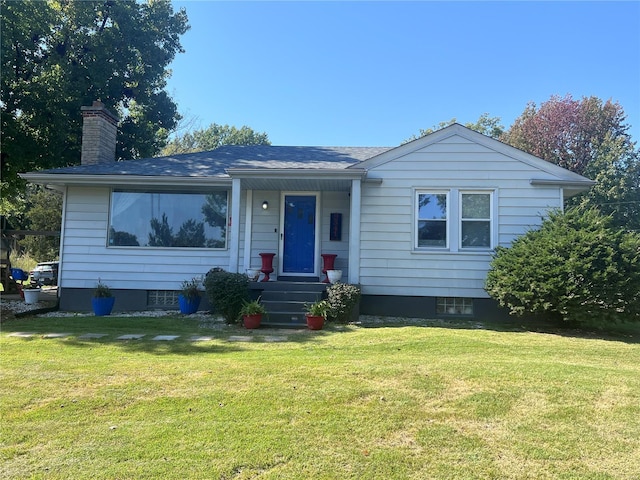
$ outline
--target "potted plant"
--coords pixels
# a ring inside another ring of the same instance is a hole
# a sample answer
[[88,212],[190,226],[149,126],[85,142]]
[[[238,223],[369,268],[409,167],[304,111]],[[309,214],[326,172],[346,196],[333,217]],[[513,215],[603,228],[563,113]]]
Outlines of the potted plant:
[[242,307],[241,312],[242,317],[244,326],[248,329],[252,329],[259,328],[263,315],[267,313],[264,307],[260,302],[260,297],[259,299],[249,302],[245,302]]
[[181,291],[178,297],[180,312],[187,315],[195,313],[198,309],[200,304],[201,298],[200,289],[199,291],[200,281],[195,277],[190,280],[183,281],[181,285]]
[[307,325],[309,329],[314,330],[318,330],[322,329],[327,316],[330,310],[331,306],[327,300],[321,300],[314,303],[306,305],[306,315]]
[[327,277],[330,283],[334,284],[340,281],[342,277],[342,270],[327,270]]
[[260,274],[260,270],[258,269],[250,268],[246,270],[246,273],[250,281],[255,282],[258,280]]
[[26,304],[36,304],[39,300],[39,296],[41,289],[37,284],[32,283],[22,284],[22,290],[24,295],[24,299]]
[[110,315],[114,305],[115,299],[108,285],[103,283],[98,279],[92,300],[92,305],[95,316],[101,316]]

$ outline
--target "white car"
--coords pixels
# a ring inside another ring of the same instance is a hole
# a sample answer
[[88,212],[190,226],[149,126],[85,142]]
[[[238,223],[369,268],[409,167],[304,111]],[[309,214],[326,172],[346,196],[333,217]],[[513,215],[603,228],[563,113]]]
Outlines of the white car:
[[37,264],[33,271],[30,272],[29,279],[31,283],[42,285],[57,285],[58,277],[59,262],[43,262]]

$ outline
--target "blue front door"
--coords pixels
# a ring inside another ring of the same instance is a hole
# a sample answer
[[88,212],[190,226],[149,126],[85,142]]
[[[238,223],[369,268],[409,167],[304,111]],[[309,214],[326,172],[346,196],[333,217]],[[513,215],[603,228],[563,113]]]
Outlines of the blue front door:
[[315,273],[316,207],[316,197],[312,195],[284,195],[284,202],[283,262],[282,269],[282,274],[307,274],[311,275]]

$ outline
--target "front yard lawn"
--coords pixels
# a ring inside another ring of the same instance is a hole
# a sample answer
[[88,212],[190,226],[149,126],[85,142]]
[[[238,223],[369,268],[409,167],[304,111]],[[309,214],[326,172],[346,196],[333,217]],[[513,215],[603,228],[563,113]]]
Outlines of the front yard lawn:
[[[612,338],[476,328],[472,325],[385,327],[334,326],[318,332],[261,329],[251,333],[238,327],[202,325],[198,320],[178,316],[157,318],[84,317],[24,319],[3,324],[0,339],[0,478],[69,478],[346,479],[570,479],[630,479],[640,477],[640,345],[637,334]],[[89,332],[107,333],[106,338],[82,340],[78,337]],[[120,334],[146,334],[141,340],[115,340]],[[151,341],[155,335],[181,335],[174,341]],[[44,333],[72,333],[65,338],[43,338]],[[26,338],[9,335],[20,331],[37,333]],[[192,335],[211,336],[203,341],[188,341]]]

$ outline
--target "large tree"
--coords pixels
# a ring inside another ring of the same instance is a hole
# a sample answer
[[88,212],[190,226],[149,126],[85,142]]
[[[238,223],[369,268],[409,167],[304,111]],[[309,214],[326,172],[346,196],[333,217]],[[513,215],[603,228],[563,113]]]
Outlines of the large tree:
[[617,141],[621,139],[630,144],[628,127],[625,123],[625,114],[620,104],[608,100],[604,102],[596,97],[584,97],[578,101],[570,95],[563,97],[553,96],[539,107],[534,103],[529,103],[523,112],[501,139],[507,143],[581,175],[598,154],[599,147],[606,141]]
[[504,142],[594,180],[598,183],[586,193],[573,199],[570,204],[581,204],[598,208],[601,213],[612,216],[615,224],[633,230],[640,230],[640,155],[628,132],[629,127],[625,122],[626,117],[622,106],[610,100],[604,101],[596,97],[587,97],[577,100],[568,95],[564,97],[553,96],[538,107],[533,103],[529,103],[522,114],[501,138]]
[[234,126],[213,124],[204,129],[195,130],[176,137],[163,149],[162,154],[167,155],[213,150],[223,145],[271,145],[266,133],[262,133],[256,132],[248,126],[243,126],[239,129]]
[[154,156],[166,144],[168,132],[174,128],[179,118],[176,106],[165,90],[169,64],[182,49],[179,38],[189,29],[185,10],[174,12],[170,0],[126,1],[76,1],[72,0],[24,1],[17,2],[1,0],[1,65],[2,193],[14,193],[19,185],[18,172],[77,164],[80,160],[81,132],[80,107],[98,99],[120,116],[117,156],[125,159]]

